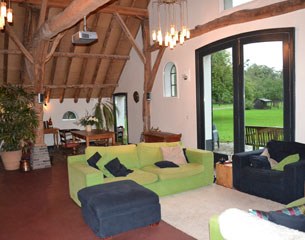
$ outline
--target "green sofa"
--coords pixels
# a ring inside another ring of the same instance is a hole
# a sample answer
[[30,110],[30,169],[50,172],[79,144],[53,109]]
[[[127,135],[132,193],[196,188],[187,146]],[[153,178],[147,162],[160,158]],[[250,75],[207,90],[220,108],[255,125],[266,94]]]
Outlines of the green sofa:
[[[209,221],[209,228],[210,240],[224,240],[223,236],[221,234],[218,222],[218,217],[219,216],[215,215],[211,217]],[[298,206],[304,204],[305,204],[305,197],[292,202],[285,206],[287,207],[291,207]]]
[[[157,193],[159,196],[163,196],[180,192],[208,185],[213,183],[214,170],[213,165],[213,152],[197,149],[186,149],[186,154],[189,164],[182,165],[178,168],[158,168],[153,163],[164,160],[160,148],[162,146],[176,146],[181,144],[179,142],[169,143],[161,142],[159,143],[143,143],[127,145],[104,147],[87,147],[84,155],[68,156],[68,163],[69,191],[72,199],[80,206],[80,203],[77,196],[77,192],[82,188],[99,184],[129,179],[134,181]],[[130,169],[135,170],[125,177],[113,177],[103,166],[116,157],[119,157],[120,162]],[[89,166],[86,160],[98,151],[102,157],[97,163],[99,170]]]

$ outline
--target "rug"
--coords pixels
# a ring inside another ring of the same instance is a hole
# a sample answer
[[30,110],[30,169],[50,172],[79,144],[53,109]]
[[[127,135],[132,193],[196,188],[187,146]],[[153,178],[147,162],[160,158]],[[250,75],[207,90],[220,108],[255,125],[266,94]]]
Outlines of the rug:
[[267,211],[280,209],[284,207],[284,205],[273,201],[261,198],[214,184],[213,185],[204,187],[198,189],[185,192],[160,198],[162,219],[166,222],[182,231],[199,240],[209,240],[208,222],[211,216],[219,214],[226,209],[231,208],[236,208],[247,211],[250,209],[255,209]]

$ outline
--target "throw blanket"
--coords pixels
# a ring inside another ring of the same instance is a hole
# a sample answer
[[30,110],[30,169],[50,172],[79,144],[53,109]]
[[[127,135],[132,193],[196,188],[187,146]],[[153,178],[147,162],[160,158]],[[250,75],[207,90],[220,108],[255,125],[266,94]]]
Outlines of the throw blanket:
[[219,216],[219,222],[220,230],[222,235],[225,240],[263,240],[305,240],[305,233],[279,225],[252,215],[244,211],[237,209],[232,208],[225,211]]

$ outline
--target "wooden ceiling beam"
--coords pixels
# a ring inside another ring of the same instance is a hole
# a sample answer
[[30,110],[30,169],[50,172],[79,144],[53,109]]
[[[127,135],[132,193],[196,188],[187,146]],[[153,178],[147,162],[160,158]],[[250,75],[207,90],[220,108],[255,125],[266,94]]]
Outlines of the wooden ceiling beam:
[[142,61],[143,63],[144,65],[146,61],[146,60],[144,55],[142,51],[132,35],[125,23],[121,17],[118,13],[114,13],[115,18],[119,24],[129,40]]
[[45,87],[53,89],[60,88],[65,88],[63,89],[72,88],[83,88],[81,89],[88,88],[92,88],[90,89],[97,88],[101,88],[116,87],[119,85],[117,84],[71,84],[67,85],[45,85]]
[[48,0],[41,0],[41,9],[40,7],[41,11],[40,12],[38,24],[38,28],[45,22],[46,18],[48,5],[46,4],[48,4]]
[[[102,54],[86,53],[59,52],[54,52],[53,57],[58,57],[77,58],[90,58],[103,59],[122,60],[129,60],[131,56],[119,55]],[[7,54],[16,55],[20,55],[23,53],[19,50],[15,49],[8,49],[10,50],[5,49],[1,49],[0,52],[0,54]]]
[[[117,43],[115,52],[116,54],[119,48],[119,45],[123,38],[124,44],[125,42],[126,35],[123,30],[122,32],[121,30],[119,39]],[[112,69],[112,64],[114,64],[114,62],[112,61],[107,69],[105,76],[106,79],[111,73],[110,73]],[[100,101],[105,94],[104,93],[104,89],[100,89],[100,90],[97,96],[99,101]],[[125,16],[125,24],[128,25],[128,22],[130,18],[129,16]],[[120,79],[113,78],[110,80],[117,83],[119,80]],[[130,6],[132,7],[134,3],[135,0],[133,0],[133,1]],[[114,17],[112,13],[113,19]],[[115,21],[117,21],[116,19]],[[103,80],[105,81],[105,79]]]
[[[111,5],[103,7],[99,10],[99,12],[113,14],[111,13],[117,12],[122,15],[125,15],[137,17],[148,18],[149,16],[148,10],[146,9],[137,8],[133,7],[127,7],[115,5]],[[59,1],[49,0],[47,4],[48,7],[61,8],[66,8],[71,2],[70,0],[68,1]],[[41,5],[41,0],[11,0],[11,2],[22,3],[24,3],[36,5]]]
[[69,53],[59,52],[55,52],[53,56],[56,57],[61,57],[78,58],[91,58],[104,59],[121,60],[129,60],[130,58],[130,56],[116,55],[102,54],[84,53]]
[[45,63],[49,61],[52,57],[60,42],[64,35],[64,33],[59,33],[55,38],[52,44],[52,46],[47,55],[45,59]]
[[[94,88],[103,88],[116,87],[119,85],[117,84],[71,84],[67,85],[63,84],[53,85],[46,84],[45,86],[44,84],[44,88],[49,89],[61,89],[76,88],[80,88],[84,89],[89,88],[93,89]],[[34,85],[20,85],[24,88],[34,88]]]
[[243,23],[252,21],[281,15],[301,9],[305,8],[305,0],[287,0],[289,1],[284,1],[265,6],[253,9],[240,10],[216,19],[209,22],[205,24],[197,26],[191,30],[191,38],[194,38],[203,34],[223,27],[241,23]]
[[33,57],[29,51],[27,50],[19,39],[17,35],[9,25],[8,23],[6,26],[6,33],[7,31],[9,35],[12,40],[14,41],[21,51],[25,56],[31,63],[34,63]]

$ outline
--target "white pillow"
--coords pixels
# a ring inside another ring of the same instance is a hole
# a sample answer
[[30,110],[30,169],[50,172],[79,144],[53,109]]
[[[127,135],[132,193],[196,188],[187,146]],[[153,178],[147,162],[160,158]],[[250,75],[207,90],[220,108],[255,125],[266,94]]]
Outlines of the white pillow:
[[162,153],[163,159],[163,160],[170,161],[178,165],[188,164],[187,163],[187,162],[184,155],[182,148],[179,146],[175,146],[173,147],[160,147]]
[[261,155],[262,156],[266,156],[271,166],[271,169],[277,165],[278,163],[277,161],[271,158],[267,148],[265,148]]

